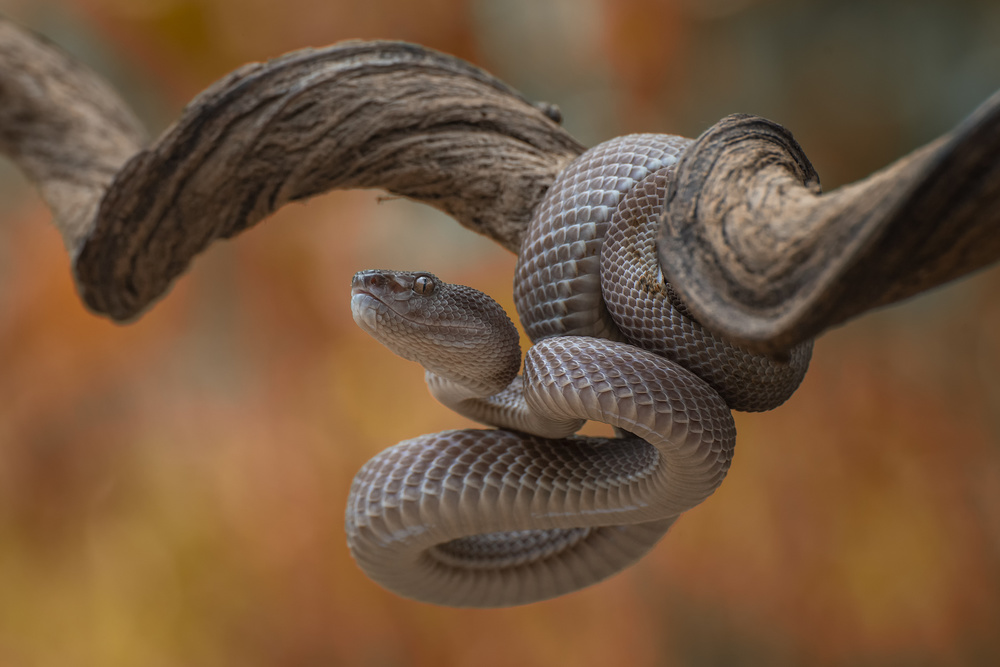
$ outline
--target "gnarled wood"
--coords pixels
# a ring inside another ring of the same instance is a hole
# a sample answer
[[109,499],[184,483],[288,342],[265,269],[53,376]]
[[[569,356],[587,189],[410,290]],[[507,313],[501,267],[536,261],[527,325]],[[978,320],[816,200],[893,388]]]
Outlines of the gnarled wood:
[[129,161],[106,193],[94,231],[80,252],[75,269],[84,299],[91,308],[117,319],[129,319],[162,294],[193,257],[215,239],[238,234],[289,201],[304,199],[335,188],[381,188],[434,206],[452,215],[461,223],[515,251],[535,204],[564,164],[583,148],[543,112],[497,79],[460,60],[414,45],[390,42],[352,42],[321,50],[301,50],[268,62],[242,67],[204,92],[189,105],[178,122],[155,145]]
[[[235,71],[193,100],[176,124],[148,149],[139,151],[143,136],[127,107],[96,76],[53,47],[0,19],[0,149],[9,154],[41,189],[70,250],[81,295],[93,310],[119,320],[131,319],[161,295],[211,241],[240,233],[285,203],[336,188],[379,188],[433,205],[515,252],[536,204],[565,164],[584,148],[557,125],[558,113],[546,104],[533,105],[502,82],[463,61],[414,45],[389,42],[351,42],[320,50],[304,50]],[[954,131],[864,180],[821,195],[817,175],[789,132],[761,118],[733,115],[710,129],[683,156],[669,190],[659,246],[661,264],[674,289],[707,328],[751,349],[779,356],[794,345],[863,312],[937,286],[1000,259],[1000,98],[997,94]]]
[[[8,95],[32,99],[31,82],[47,85],[25,123],[25,114],[9,113],[1,118],[6,136],[22,139],[7,151],[32,174],[42,190],[57,190],[67,168],[86,192],[73,200],[55,195],[48,198],[73,255],[79,291],[89,308],[118,320],[130,320],[165,292],[194,256],[214,240],[240,233],[289,201],[304,199],[337,188],[380,188],[440,208],[465,225],[515,252],[534,206],[563,166],[584,148],[557,124],[558,112],[548,104],[533,105],[503,82],[461,60],[416,45],[394,42],[350,42],[319,50],[304,49],[265,63],[245,66],[216,83],[190,103],[178,121],[150,147],[135,154],[139,145],[120,140],[124,105],[109,92],[89,85],[94,77],[61,53],[3,22],[6,45],[0,70],[14,70],[24,61],[39,57],[52,65],[26,73],[27,83]],[[93,88],[91,108],[74,112],[75,100],[62,89]],[[87,208],[73,204],[80,196],[88,199]],[[26,133],[46,142],[22,140]]]
[[778,354],[868,310],[906,298],[959,277],[1000,259],[1000,94],[996,94],[952,132],[865,179],[827,194],[820,194],[818,179],[798,145],[784,128],[754,116],[730,116],[711,128],[685,153],[668,193],[659,246],[660,262],[666,276],[704,326],[757,351]]
[[36,186],[53,213],[67,248],[73,255],[91,230],[101,198],[122,165],[141,148],[145,137],[140,125],[127,106],[102,79],[58,49],[0,18],[0,150],[12,158]]

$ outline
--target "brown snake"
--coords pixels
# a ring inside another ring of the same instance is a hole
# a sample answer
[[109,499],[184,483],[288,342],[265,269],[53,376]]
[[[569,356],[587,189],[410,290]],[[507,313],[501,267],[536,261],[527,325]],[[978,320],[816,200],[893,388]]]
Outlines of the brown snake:
[[[712,336],[693,320],[662,278],[656,262],[655,235],[668,179],[688,140],[666,135],[633,135],[608,141],[582,154],[561,174],[538,207],[522,245],[515,281],[515,300],[523,326],[534,343],[525,356],[523,376],[517,330],[499,305],[481,292],[419,272],[363,271],[352,282],[352,311],[357,324],[397,354],[423,364],[432,394],[455,411],[498,429],[451,431],[418,437],[389,448],[364,465],[352,484],[346,516],[347,539],[355,560],[372,579],[401,595],[443,605],[490,607],[523,604],[565,594],[604,579],[638,560],[662,537],[679,515],[707,498],[722,481],[731,462],[736,432],[730,410],[765,410],[778,406],[797,388],[808,366],[812,343],[797,347],[784,364],[748,353]],[[612,424],[621,436],[612,440],[573,436],[587,419]]]

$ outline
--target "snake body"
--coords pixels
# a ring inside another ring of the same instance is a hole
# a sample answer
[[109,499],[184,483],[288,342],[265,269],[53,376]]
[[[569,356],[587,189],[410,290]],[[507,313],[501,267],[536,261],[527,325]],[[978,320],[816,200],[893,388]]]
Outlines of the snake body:
[[[418,437],[389,448],[364,465],[352,484],[345,522],[351,554],[371,579],[404,596],[449,606],[509,606],[550,598],[593,584],[635,562],[659,540],[680,514],[701,502],[718,487],[728,470],[736,438],[730,409],[765,410],[784,402],[799,384],[808,366],[811,343],[793,350],[787,362],[777,362],[734,347],[705,331],[689,314],[660,275],[655,260],[655,232],[667,181],[688,140],[666,135],[631,135],[606,142],[582,154],[561,174],[539,206],[523,242],[515,279],[515,304],[532,343],[521,376],[517,330],[498,304],[482,293],[420,272],[364,271],[352,282],[352,311],[358,324],[396,353],[423,364],[431,393],[454,410],[498,429],[458,430]],[[622,437],[597,440],[573,435],[587,419],[612,424]]]

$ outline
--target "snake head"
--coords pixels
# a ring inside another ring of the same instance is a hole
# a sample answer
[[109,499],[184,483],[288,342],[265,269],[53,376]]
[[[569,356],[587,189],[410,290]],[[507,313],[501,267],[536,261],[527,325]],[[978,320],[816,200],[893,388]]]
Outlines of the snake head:
[[428,305],[420,302],[419,297],[432,295],[439,279],[428,273],[390,271],[386,270],[368,270],[356,273],[352,280],[352,313],[357,324],[368,333],[379,340],[383,327],[393,327],[393,318],[407,321],[414,320],[413,326],[419,327],[423,323],[428,321]]
[[399,356],[419,363],[428,371],[484,392],[494,393],[506,387],[519,370],[521,356],[518,332],[502,307],[485,293],[465,286],[446,283],[430,273],[383,270],[365,270],[353,276],[351,307],[355,322],[366,332]]

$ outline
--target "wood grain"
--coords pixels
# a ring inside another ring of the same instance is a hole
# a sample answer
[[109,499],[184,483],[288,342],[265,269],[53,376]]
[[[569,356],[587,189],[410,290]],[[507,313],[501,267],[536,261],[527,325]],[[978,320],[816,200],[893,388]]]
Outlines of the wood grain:
[[658,248],[663,272],[696,317],[707,327],[749,348],[776,355],[870,309],[905,299],[986,266],[1000,259],[1000,94],[996,94],[953,131],[861,181],[822,195],[814,170],[788,130],[756,116],[730,116],[706,131],[683,157],[668,193]]
[[[123,322],[137,316],[163,295],[196,255],[217,239],[233,237],[285,204],[337,188],[380,188],[439,208],[515,253],[535,207],[563,167],[584,148],[558,125],[559,111],[544,103],[534,104],[496,78],[459,59],[415,45],[395,42],[349,42],[322,49],[306,49],[238,69],[193,99],[173,126],[144,150],[142,130],[125,104],[94,74],[50,44],[0,19],[0,149],[12,157],[41,190],[69,249],[81,298],[95,312]],[[868,310],[904,299],[997,261],[1000,256],[1000,96],[996,94],[949,134],[860,181],[824,195],[814,169],[788,130],[757,116],[729,116],[705,132],[683,156],[667,194],[658,248],[663,272],[686,305],[706,327],[738,344],[779,357],[795,345]]]
[[[532,210],[562,167],[584,148],[558,125],[558,110],[546,103],[533,104],[498,79],[459,59],[415,45],[396,42],[347,42],[323,49],[303,49],[264,63],[243,66],[200,94],[185,109],[178,121],[150,146],[140,151],[130,112],[111,90],[96,84],[97,77],[52,46],[0,20],[0,81],[5,99],[32,106],[28,112],[10,111],[0,117],[6,152],[25,169],[44,192],[71,251],[80,295],[91,309],[119,321],[133,318],[161,296],[197,254],[216,239],[231,237],[255,224],[284,204],[339,188],[378,188],[440,208],[467,227],[516,252]],[[27,72],[20,72],[26,62],[42,63]],[[67,195],[66,180],[78,186]]]

